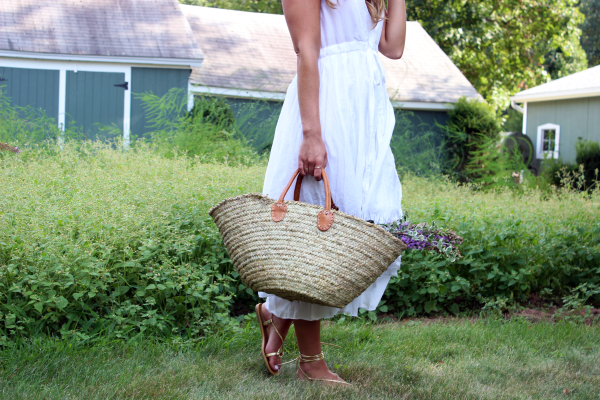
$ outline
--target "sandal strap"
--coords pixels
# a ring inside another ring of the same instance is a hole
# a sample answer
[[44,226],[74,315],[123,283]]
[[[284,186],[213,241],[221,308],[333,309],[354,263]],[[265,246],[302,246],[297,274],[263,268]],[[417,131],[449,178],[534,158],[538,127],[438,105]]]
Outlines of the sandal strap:
[[320,361],[325,359],[324,354],[322,351],[319,354],[310,356],[299,354],[298,359],[298,363],[307,363]]
[[[281,346],[276,352],[270,353],[265,354],[266,359],[267,358],[275,356],[282,357],[283,357],[284,354],[283,349],[284,340],[282,336],[276,327],[274,323],[272,318],[263,322],[263,325],[266,326],[270,324],[274,329],[276,333],[280,338],[282,342]],[[260,311],[262,314],[262,306],[261,304]],[[283,364],[277,364],[281,366]],[[292,360],[292,362],[294,361],[296,360]]]
[[267,353],[266,352],[265,357],[279,356],[282,357],[284,353],[283,353],[282,349],[280,349],[276,352],[271,353]]
[[334,374],[340,379],[338,380],[328,379],[324,379],[312,378],[301,368],[300,363],[307,363],[320,361],[325,359],[323,351],[322,350],[319,354],[310,356],[299,354],[296,360],[297,362],[297,367],[302,373],[309,381],[324,381],[345,384],[350,385],[350,383],[344,381],[338,376],[340,375]]
[[266,325],[271,324],[275,331],[282,341],[282,345],[283,343],[283,338],[282,336],[274,324],[272,319],[270,319],[268,320],[263,322],[263,325],[268,326]]

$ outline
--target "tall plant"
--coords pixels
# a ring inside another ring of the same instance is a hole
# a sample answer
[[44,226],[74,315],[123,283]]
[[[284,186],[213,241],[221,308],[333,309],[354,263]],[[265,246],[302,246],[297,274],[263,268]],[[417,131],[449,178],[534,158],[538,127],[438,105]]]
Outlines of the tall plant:
[[600,144],[592,141],[579,138],[579,139],[576,143],[576,163],[583,166],[583,177],[585,181],[585,189],[588,190],[598,186],[600,175]]
[[243,136],[236,131],[233,126],[233,117],[231,112],[222,101],[210,98],[200,98],[190,114],[186,112],[187,96],[185,90],[174,88],[161,97],[150,93],[136,94],[142,101],[149,125],[153,130],[150,134],[151,140],[161,154],[168,157],[172,157],[178,153],[184,153],[189,156],[196,157],[205,162],[217,161],[235,165],[242,164],[246,165],[255,163],[258,159],[256,152],[247,144]]
[[[471,174],[473,161],[472,155],[478,154],[488,146],[487,142],[499,140],[500,125],[493,108],[489,105],[476,99],[468,99],[462,96],[449,113],[449,120],[446,126],[442,127],[445,131],[444,151],[447,157],[446,172],[457,177],[460,181],[468,181],[472,180]],[[470,168],[466,167],[471,164]]]

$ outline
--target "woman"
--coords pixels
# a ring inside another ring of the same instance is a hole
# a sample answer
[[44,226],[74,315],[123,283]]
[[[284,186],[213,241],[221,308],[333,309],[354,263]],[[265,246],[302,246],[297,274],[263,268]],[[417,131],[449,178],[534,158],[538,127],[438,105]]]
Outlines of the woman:
[[[401,219],[401,187],[389,145],[395,122],[394,114],[385,85],[385,75],[377,53],[398,60],[403,54],[406,29],[405,0],[389,0],[387,12],[383,0],[339,0],[336,4],[331,0],[282,0],[283,10],[297,56],[297,75],[289,87],[277,126],[263,189],[264,194],[277,198],[296,169],[305,177],[299,201],[323,205],[325,201],[321,180],[321,170],[327,169],[333,199],[341,211],[378,223]],[[298,378],[345,383],[328,369],[322,353],[320,339],[320,320],[342,312],[357,316],[359,308],[375,310],[391,277],[397,274],[400,264],[399,258],[362,294],[343,309],[315,305],[297,301],[291,302],[267,293],[258,293],[267,301],[255,307],[263,336],[262,353],[270,373],[278,375],[281,363],[282,346],[290,326],[294,322],[300,352]],[[293,199],[290,191],[286,200]]]

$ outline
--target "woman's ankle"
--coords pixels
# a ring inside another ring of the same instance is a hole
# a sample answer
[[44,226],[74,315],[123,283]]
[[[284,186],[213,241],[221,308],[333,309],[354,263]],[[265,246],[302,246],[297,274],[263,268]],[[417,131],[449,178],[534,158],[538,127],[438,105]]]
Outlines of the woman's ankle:
[[319,361],[307,363],[300,362],[299,366],[300,366],[305,373],[310,376],[311,373],[322,373],[330,371],[324,359]]

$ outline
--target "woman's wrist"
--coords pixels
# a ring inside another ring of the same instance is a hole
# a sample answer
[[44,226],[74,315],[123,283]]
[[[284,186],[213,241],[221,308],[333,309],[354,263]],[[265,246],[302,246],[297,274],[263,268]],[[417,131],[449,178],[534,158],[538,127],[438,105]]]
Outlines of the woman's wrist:
[[303,131],[303,137],[306,138],[321,138],[321,131],[320,127],[316,128],[304,128]]

